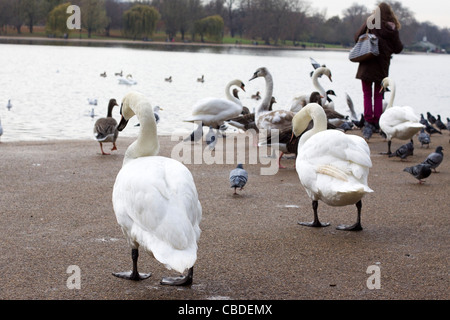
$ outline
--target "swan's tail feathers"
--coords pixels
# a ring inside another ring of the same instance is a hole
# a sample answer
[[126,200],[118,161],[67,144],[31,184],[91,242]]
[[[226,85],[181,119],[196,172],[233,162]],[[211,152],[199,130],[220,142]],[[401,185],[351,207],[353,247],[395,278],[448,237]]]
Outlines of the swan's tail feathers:
[[239,129],[245,130],[245,124],[243,124],[233,120],[229,120],[226,122],[230,125],[235,127]]
[[355,111],[353,102],[351,98],[347,92],[346,95],[347,104],[350,110],[352,119],[357,120],[356,112]]

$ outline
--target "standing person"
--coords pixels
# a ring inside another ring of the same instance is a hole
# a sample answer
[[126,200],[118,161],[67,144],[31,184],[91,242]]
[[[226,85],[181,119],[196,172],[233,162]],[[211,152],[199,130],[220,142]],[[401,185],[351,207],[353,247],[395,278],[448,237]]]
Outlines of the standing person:
[[[372,125],[375,129],[379,130],[378,122],[383,110],[383,93],[380,92],[382,80],[389,75],[389,67],[392,54],[399,54],[404,48],[399,36],[399,32],[401,25],[392,9],[390,5],[382,1],[378,6],[376,10],[380,10],[378,16],[381,20],[379,24],[371,25],[369,32],[377,36],[379,45],[379,55],[370,59],[359,63],[356,78],[362,80],[362,85],[364,101],[364,115],[365,121]],[[361,27],[355,36],[355,42],[357,42],[359,37],[366,32],[369,27],[369,23],[365,22]],[[374,92],[371,91],[374,86]]]

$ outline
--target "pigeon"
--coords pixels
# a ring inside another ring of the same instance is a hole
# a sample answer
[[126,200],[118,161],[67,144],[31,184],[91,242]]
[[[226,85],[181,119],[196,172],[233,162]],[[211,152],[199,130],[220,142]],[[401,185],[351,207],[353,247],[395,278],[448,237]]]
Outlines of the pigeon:
[[408,156],[413,155],[414,147],[412,139],[410,142],[401,146],[394,152],[389,155],[389,157],[398,157],[402,160],[406,159]]
[[442,146],[438,146],[434,152],[428,155],[426,159],[421,163],[430,165],[431,169],[433,169],[435,173],[436,171],[437,173],[436,168],[442,163],[443,159],[443,148]]
[[427,120],[425,119],[423,114],[421,114],[420,123],[424,125],[424,126],[428,126],[429,124]]
[[437,115],[437,118],[435,124],[436,127],[441,130],[447,130],[447,126],[442,122],[441,117],[440,115]]
[[443,133],[428,123],[427,124],[425,130],[431,135],[436,133],[441,134]]
[[419,184],[421,184],[425,182],[426,181],[422,180],[430,176],[432,171],[431,172],[431,167],[427,164],[419,164],[414,166],[404,168],[403,172],[404,171],[409,173],[417,179],[419,180]]
[[436,118],[429,112],[427,112],[427,118],[430,123],[431,124],[435,124],[436,120]]
[[361,116],[360,120],[355,120],[353,119],[352,121],[356,127],[360,128],[359,129],[363,128],[365,121],[364,116],[362,113]]
[[447,122],[446,127],[447,125],[447,130],[449,130],[450,132],[450,119],[448,116],[447,118]]
[[427,149],[428,148],[431,141],[430,136],[428,133],[426,133],[424,128],[422,128],[418,136],[418,139],[421,144],[421,148],[422,147],[425,145],[427,145]]
[[338,127],[343,130],[345,131],[343,132],[349,131],[347,130],[352,130],[353,126],[353,122],[347,121],[344,122]]
[[365,140],[368,141],[371,137],[374,131],[375,131],[375,127],[371,124],[367,122],[366,121],[362,130],[362,133]]
[[231,171],[229,177],[231,188],[234,188],[234,195],[238,194],[237,193],[235,189],[240,188],[241,191],[246,184],[248,179],[248,174],[246,170],[244,169],[242,164],[238,164],[236,168],[232,170]]
[[203,124],[200,122],[198,125],[197,129],[196,129],[187,137],[183,140],[184,142],[191,141],[197,142],[198,141],[202,138],[203,134]]
[[210,150],[214,150],[217,140],[217,138],[213,128],[210,125],[209,130],[206,136],[206,142],[210,149]]

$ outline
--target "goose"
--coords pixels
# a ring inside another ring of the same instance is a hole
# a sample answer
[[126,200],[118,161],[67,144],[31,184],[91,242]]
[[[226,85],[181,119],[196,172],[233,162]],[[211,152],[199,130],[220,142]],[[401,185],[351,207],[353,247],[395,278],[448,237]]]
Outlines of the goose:
[[123,76],[123,72],[122,69],[120,73],[115,73],[115,76],[119,76],[122,77]]
[[217,130],[227,120],[237,116],[241,114],[243,109],[241,101],[230,93],[230,89],[232,86],[236,86],[245,92],[245,84],[240,80],[232,80],[227,85],[225,89],[226,99],[222,98],[215,98],[211,97],[202,99],[195,103],[192,108],[192,116],[182,121],[185,122],[201,122],[201,126],[210,126]]
[[101,77],[107,77],[106,70],[105,72],[100,74]]
[[203,83],[205,80],[204,79],[204,75],[203,75],[199,78],[197,78],[197,82],[199,82]]
[[131,74],[129,74],[125,77],[127,78],[123,78],[123,77],[119,79],[119,84],[132,85],[136,85],[137,83],[138,82],[133,79]]
[[412,140],[412,137],[424,127],[420,122],[419,117],[415,114],[413,109],[409,106],[393,106],[393,102],[395,98],[396,88],[394,80],[388,77],[385,77],[382,82],[382,86],[381,90],[390,87],[391,94],[388,106],[379,119],[379,125],[381,130],[386,134],[386,138],[388,142],[388,150],[387,154],[391,155],[391,142],[393,138],[401,140]]
[[165,81],[171,83],[172,81],[172,76],[167,77],[169,78],[165,78]]
[[7,106],[8,111],[10,111],[12,107],[11,100],[9,99],[6,108]]
[[187,274],[179,277],[163,277],[160,283],[164,285],[191,285],[193,278],[193,268],[197,258],[198,241],[201,233],[199,225],[202,217],[202,208],[191,172],[179,161],[166,157],[158,156],[159,148],[156,123],[151,105],[145,96],[136,92],[130,92],[123,98],[121,110],[121,120],[117,130],[122,131],[126,126],[129,119],[136,115],[141,123],[140,130],[137,140],[130,145],[125,153],[122,167],[117,176],[114,184],[112,196],[113,208],[118,222],[131,248],[131,252],[133,267],[132,271],[113,273],[116,277],[132,280],[141,280],[149,278],[152,273],[142,274],[138,272],[138,265],[139,248],[142,248],[151,254],[168,269],[172,269],[182,274],[187,270]]
[[117,150],[116,144],[117,136],[118,138],[117,122],[112,116],[112,111],[114,106],[118,106],[116,99],[110,99],[107,110],[107,118],[101,118],[96,121],[94,125],[94,133],[95,139],[99,142],[101,150],[102,155],[110,155],[110,153],[104,152],[103,147],[103,143],[110,142],[114,145],[111,151]]
[[[319,82],[318,78],[322,76],[322,75],[326,75],[332,83],[332,76],[331,71],[328,67],[321,66],[316,69],[313,74],[312,79],[313,85],[318,92],[322,95],[322,106],[327,106],[334,109],[334,103],[330,103],[327,99],[329,94],[333,94],[335,92],[328,90],[328,94]],[[295,97],[291,100],[290,105],[290,111],[297,112],[308,103],[308,99],[311,94],[302,94]]]
[[[361,137],[344,133],[338,130],[327,130],[327,119],[323,109],[318,103],[310,103],[300,110],[293,119],[293,134],[298,137],[302,133],[298,146],[298,156],[296,162],[296,169],[301,183],[311,200],[314,214],[314,221],[310,223],[299,222],[300,225],[314,227],[325,227],[330,224],[319,222],[317,211],[319,199],[330,206],[343,206],[355,204],[357,208],[357,220],[355,224],[350,226],[337,226],[338,230],[357,231],[362,230],[361,219],[362,200],[363,196],[374,191],[367,184],[369,170],[372,166],[369,146]],[[313,123],[312,129],[302,134],[312,119]]]

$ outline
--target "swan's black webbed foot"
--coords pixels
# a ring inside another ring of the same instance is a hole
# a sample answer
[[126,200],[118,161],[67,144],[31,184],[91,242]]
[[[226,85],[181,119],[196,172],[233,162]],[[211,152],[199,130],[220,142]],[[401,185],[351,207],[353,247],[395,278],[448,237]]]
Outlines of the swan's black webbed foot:
[[130,280],[138,281],[148,279],[151,275],[151,273],[138,273],[131,271],[127,271],[129,272],[123,272],[113,273],[113,275],[119,278]]
[[193,280],[193,267],[191,267],[188,272],[186,276],[172,277],[165,277],[161,280],[160,284],[162,285],[179,286],[187,286],[192,284]]
[[352,225],[340,225],[336,227],[337,230],[350,231],[359,231],[363,230],[363,229],[360,223],[356,223]]
[[318,201],[314,200],[313,200],[312,204],[314,215],[314,220],[311,222],[298,222],[299,225],[311,227],[326,227],[330,225],[330,223],[321,223],[318,218],[317,210],[318,206]]

